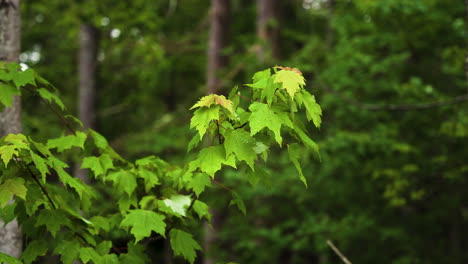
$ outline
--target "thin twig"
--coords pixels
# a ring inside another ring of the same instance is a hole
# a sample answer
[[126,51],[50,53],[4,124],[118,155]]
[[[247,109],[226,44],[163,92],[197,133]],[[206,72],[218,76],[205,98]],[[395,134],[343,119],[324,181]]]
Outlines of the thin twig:
[[18,162],[16,158],[15,156],[14,160],[17,165],[22,169],[28,171],[30,176],[32,177],[39,186],[41,189],[43,193],[47,198],[53,209],[57,209],[56,205],[54,203],[48,193],[44,186],[43,186],[32,171],[26,163],[24,167],[23,167],[20,162]]
[[340,251],[333,243],[332,241],[328,240],[326,242],[331,248],[342,260],[345,264],[352,264]]
[[68,122],[64,117],[64,116],[59,113],[48,101],[43,98],[36,92],[26,87],[25,87],[27,90],[31,92],[36,94],[45,105],[58,117],[73,135],[76,135],[76,133],[74,129],[72,128]]
[[221,183],[213,179],[211,181],[213,182],[222,188],[230,192],[233,192],[233,190]]

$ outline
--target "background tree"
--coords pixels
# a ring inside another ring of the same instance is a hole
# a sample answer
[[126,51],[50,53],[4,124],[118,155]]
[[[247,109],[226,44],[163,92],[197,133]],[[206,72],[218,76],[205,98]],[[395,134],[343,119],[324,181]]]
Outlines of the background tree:
[[[17,62],[19,58],[20,48],[20,0],[12,0],[10,1],[3,1],[0,6],[0,63],[11,62]],[[16,257],[20,256],[22,252],[22,237],[20,228],[16,219],[5,225],[0,218],[0,251]],[[15,95],[12,100],[12,106],[0,110],[0,138],[10,133],[22,133],[21,106],[21,99]],[[0,81],[0,90],[3,84]]]

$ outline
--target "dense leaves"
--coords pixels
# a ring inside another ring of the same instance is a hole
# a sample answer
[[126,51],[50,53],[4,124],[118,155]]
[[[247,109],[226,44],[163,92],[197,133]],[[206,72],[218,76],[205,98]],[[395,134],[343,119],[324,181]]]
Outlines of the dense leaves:
[[[200,99],[192,108],[197,108],[190,123],[197,131],[198,141],[208,137],[212,144],[199,150],[196,158],[183,167],[176,166],[154,156],[143,157],[133,162],[126,161],[111,148],[105,138],[94,130],[74,131],[68,123],[64,124],[71,134],[49,139],[44,144],[22,134],[9,134],[0,140],[1,171],[0,178],[0,206],[5,212],[3,220],[12,219],[13,211],[7,211],[7,203],[12,199],[18,221],[25,226],[25,235],[31,239],[21,259],[25,263],[30,263],[49,251],[59,255],[64,263],[71,263],[77,260],[87,263],[140,263],[145,261],[142,245],[154,237],[169,239],[175,255],[181,256],[191,263],[195,261],[197,253],[201,248],[191,234],[183,230],[200,220],[212,220],[208,204],[199,200],[203,192],[212,185],[211,179],[226,166],[239,169],[246,166],[254,173],[262,165],[259,158],[266,160],[269,146],[277,141],[281,146],[283,136],[294,142],[293,130],[281,131],[282,126],[293,128],[293,114],[282,110],[291,100],[272,98],[270,104],[255,102],[246,108],[253,112],[248,112],[222,95],[210,95]],[[41,78],[27,79],[36,74],[31,69],[23,76],[19,74],[0,80],[9,85],[15,84],[21,93],[23,85],[28,85],[28,90],[37,91],[37,95],[51,108],[53,103],[64,109],[60,99],[54,94],[34,84],[46,82]],[[90,186],[79,179],[70,176],[66,159],[70,156],[79,161],[81,169],[87,169],[97,183]],[[92,205],[98,197],[98,186],[108,186],[103,195],[114,201],[113,206],[102,211],[94,210]],[[115,233],[128,234],[128,253],[124,254],[114,248],[112,240],[105,240]],[[232,202],[245,214],[247,209],[240,195],[226,187],[233,196]],[[299,167],[298,153],[290,151],[294,162]],[[280,78],[285,83],[291,83],[287,74]],[[275,75],[263,75],[271,83]],[[51,179],[53,175],[58,175],[58,184],[54,183]],[[320,118],[319,108],[315,108],[314,116]],[[66,122],[59,112],[53,112],[59,114],[60,120]],[[11,101],[3,100],[2,104],[7,105]],[[272,134],[263,128],[271,129]],[[57,240],[51,242],[48,237]],[[301,180],[305,181],[301,172]],[[75,191],[69,192],[67,187]]]

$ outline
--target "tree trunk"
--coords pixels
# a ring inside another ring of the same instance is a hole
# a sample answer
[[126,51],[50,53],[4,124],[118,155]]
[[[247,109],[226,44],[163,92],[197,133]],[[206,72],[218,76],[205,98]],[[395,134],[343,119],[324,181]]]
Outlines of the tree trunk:
[[[18,62],[20,50],[20,0],[6,0],[4,5],[0,6],[0,61]],[[22,239],[21,230],[16,219],[6,225],[0,220],[0,252],[2,252],[15,257],[20,257],[22,252]],[[5,108],[0,114],[0,137],[4,136],[10,133],[22,133],[21,112],[21,102],[19,97],[15,97],[11,108]]]
[[207,73],[207,92],[208,94],[220,92],[222,88],[221,81],[219,77],[219,71],[227,65],[227,57],[222,54],[224,48],[226,47],[228,39],[229,27],[230,0],[211,0],[211,9],[210,14],[211,23],[209,35]]
[[[82,24],[80,28],[80,46],[78,62],[79,60],[79,85],[78,108],[78,117],[83,122],[84,128],[95,128],[96,116],[95,110],[96,92],[97,53],[98,51],[99,31],[92,25],[88,24]],[[75,176],[81,179],[86,183],[88,182],[87,175],[87,170],[79,169],[80,165],[77,165],[75,171]]]
[[280,58],[279,31],[278,7],[277,9],[278,1],[276,0],[257,0],[257,36],[260,42],[257,52],[258,59],[262,64],[271,59],[275,61]]
[[[230,0],[211,0],[211,7],[210,16],[211,23],[209,35],[208,51],[207,80],[207,92],[208,94],[221,92],[222,88],[223,88],[219,76],[219,71],[227,65],[227,57],[222,53],[228,42],[229,26],[230,21],[229,17],[230,9]],[[203,263],[206,264],[214,264],[216,261],[212,254],[212,250],[217,240],[216,228],[220,226],[220,217],[219,212],[212,210],[212,225],[214,229],[211,229],[205,222],[204,234],[205,232],[204,243],[205,255]]]

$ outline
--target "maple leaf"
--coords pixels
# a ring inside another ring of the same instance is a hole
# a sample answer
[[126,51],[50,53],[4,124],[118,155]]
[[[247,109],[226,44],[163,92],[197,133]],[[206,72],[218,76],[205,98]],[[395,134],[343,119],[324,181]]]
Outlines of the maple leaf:
[[0,252],[0,263],[17,264],[21,264],[23,263],[19,260],[13,257],[2,252]]
[[49,102],[50,103],[54,102],[59,106],[61,110],[64,110],[65,108],[64,104],[58,96],[52,93],[46,89],[45,88],[41,88],[36,90],[42,98]]
[[296,124],[293,129],[294,131],[299,137],[306,147],[311,148],[317,155],[320,160],[320,157],[319,146],[298,126]]
[[190,196],[184,195],[174,195],[169,198],[170,199],[165,199],[163,200],[164,204],[168,207],[175,213],[182,216],[186,216],[186,210],[190,205],[191,201]]
[[212,216],[210,212],[209,213],[209,208],[207,204],[199,200],[196,200],[194,203],[193,208],[196,213],[201,220],[204,216],[208,221],[209,222],[211,222],[211,218]]
[[307,183],[306,179],[303,174],[302,169],[300,165],[299,160],[301,156],[302,151],[299,144],[295,143],[288,145],[288,151],[291,162],[292,161],[296,168],[299,174],[300,179],[305,185],[307,189]]
[[128,249],[127,253],[119,255],[120,263],[123,264],[141,264],[150,263],[150,261],[145,251],[146,247],[138,244],[134,245],[130,243],[127,244]]
[[137,186],[136,176],[132,173],[128,171],[124,170],[119,170],[119,171],[111,173],[107,176],[107,179],[113,181],[114,185],[118,187],[118,189],[122,190],[128,194],[130,196],[135,190]]
[[46,175],[49,174],[49,170],[46,164],[46,162],[43,158],[31,151],[30,150],[31,157],[36,169],[39,171],[42,177],[42,180],[45,184],[46,180]]
[[54,254],[59,255],[61,255],[60,260],[61,258],[62,263],[67,264],[72,264],[74,260],[78,259],[78,258],[80,251],[80,247],[81,249],[79,242],[72,240],[74,241],[70,241],[64,240],[66,241],[61,241],[54,250]]
[[275,82],[278,83],[282,83],[283,87],[287,91],[291,98],[293,98],[296,92],[302,88],[305,84],[305,80],[303,76],[297,71],[293,69],[289,70],[290,69],[286,70],[282,70],[278,71],[275,75]]
[[11,195],[15,195],[25,200],[26,198],[27,189],[24,184],[24,179],[20,178],[14,178],[12,179],[8,179],[0,185],[0,207],[4,207],[7,204],[11,197]]
[[208,108],[213,104],[217,104],[223,107],[229,111],[230,113],[234,113],[233,108],[233,102],[229,100],[224,96],[222,95],[211,94],[201,98],[197,103],[190,108],[190,110],[196,108],[200,107],[200,108],[204,107],[208,107]]
[[219,106],[214,106],[208,108],[204,107],[196,110],[191,120],[190,126],[191,128],[195,128],[199,133],[200,134],[200,138],[202,138],[210,124],[211,120],[219,120]]
[[47,147],[51,149],[56,147],[58,152],[62,152],[65,150],[70,149],[73,147],[78,147],[82,149],[84,149],[84,145],[86,138],[87,137],[85,133],[79,131],[74,135],[68,135],[66,136],[53,139],[49,139],[47,142]]
[[244,202],[241,197],[237,192],[233,191],[231,192],[232,196],[232,199],[230,203],[230,205],[236,205],[241,212],[245,215],[246,215],[246,208]]
[[316,101],[314,96],[304,90],[302,93],[302,97],[304,105],[306,109],[306,114],[308,121],[312,120],[314,124],[317,128],[319,128],[321,124],[321,120],[322,110],[320,106]]
[[2,104],[6,106],[6,107],[10,107],[12,106],[13,98],[14,95],[20,95],[20,91],[15,87],[12,85],[7,84],[0,82],[0,104]]
[[0,156],[3,161],[5,165],[5,167],[7,167],[9,162],[12,158],[14,155],[18,155],[18,151],[14,145],[4,145],[0,147]]
[[213,178],[215,173],[216,172],[221,169],[223,163],[232,167],[235,167],[235,161],[233,157],[226,159],[226,155],[225,150],[221,144],[216,146],[212,146],[205,148],[200,151],[197,159],[189,163],[189,167],[190,171],[194,171],[196,168],[200,168],[201,172],[205,172]]
[[225,135],[225,142],[224,144],[227,156],[232,155],[230,154],[235,154],[238,160],[242,161],[242,160],[246,162],[253,170],[254,168],[254,162],[256,158],[256,153],[254,149],[256,145],[255,139],[251,137],[247,131],[240,129],[232,131],[228,131]]
[[27,84],[36,85],[35,80],[35,75],[33,70],[32,69],[28,69],[24,71],[19,71],[17,70],[12,72],[13,77],[13,81],[17,88],[19,88],[26,85]]
[[183,256],[185,259],[191,263],[193,263],[196,257],[196,250],[201,250],[200,245],[193,239],[191,234],[175,228],[170,231],[170,243],[175,255]]
[[139,209],[133,209],[135,210],[130,210],[121,223],[121,227],[131,227],[130,233],[132,233],[135,237],[135,244],[139,241],[146,237],[150,236],[152,231],[157,233],[164,237],[165,237],[165,231],[166,225],[164,221],[165,216],[152,211],[145,210]]
[[35,226],[37,227],[42,225],[46,226],[47,230],[51,233],[54,238],[55,236],[58,230],[59,231],[61,226],[64,225],[71,227],[71,222],[69,218],[67,217],[66,212],[60,209],[55,210],[43,209],[44,210],[40,210],[39,216],[37,218]]
[[23,263],[28,264],[33,262],[36,258],[40,256],[44,256],[47,252],[48,249],[46,244],[45,241],[35,240],[31,242],[30,242],[25,250],[22,255],[21,258],[23,261]]
[[138,171],[137,175],[141,178],[143,178],[145,183],[145,189],[147,193],[151,188],[152,188],[155,186],[160,184],[158,176],[153,172],[149,170],[140,168]]
[[275,112],[266,104],[255,102],[249,108],[252,112],[249,118],[250,126],[251,130],[250,132],[251,136],[256,134],[264,128],[269,128],[275,135],[275,139],[281,146],[282,140],[280,129],[283,124],[289,127],[293,126],[288,116],[283,112]]
[[193,189],[193,190],[198,197],[203,191],[204,191],[206,186],[211,186],[211,182],[209,177],[207,174],[203,173],[195,173],[193,177],[189,182],[189,183],[188,187]]
[[252,78],[253,82],[256,83],[263,79],[268,79],[271,75],[271,71],[268,67],[268,69],[262,71],[256,72]]

